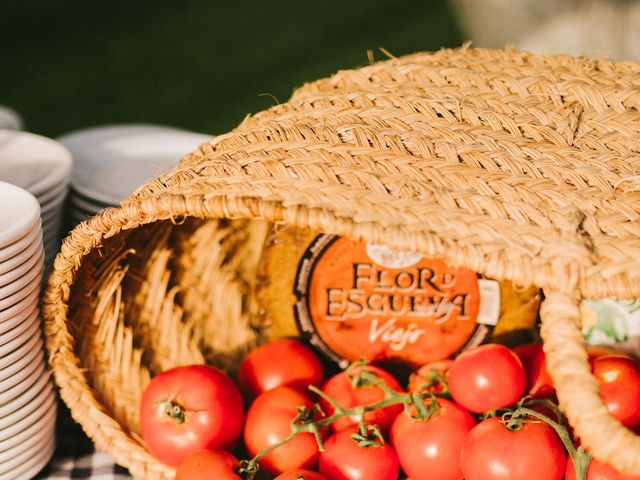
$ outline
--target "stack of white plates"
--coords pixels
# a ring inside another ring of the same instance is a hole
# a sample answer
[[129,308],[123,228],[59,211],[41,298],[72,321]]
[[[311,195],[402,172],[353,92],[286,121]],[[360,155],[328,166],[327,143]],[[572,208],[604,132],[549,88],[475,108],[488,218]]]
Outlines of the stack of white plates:
[[[48,138],[25,132],[9,130],[0,130],[0,181],[11,183],[25,189],[35,196],[40,204],[44,247],[46,259],[45,264],[48,269],[51,265],[59,248],[63,218],[64,201],[67,193],[72,164],[72,158],[70,152],[60,143]],[[10,207],[5,204],[1,208]]]
[[201,144],[210,140],[211,136],[194,133],[169,127],[150,125],[116,125],[86,129],[68,134],[57,139],[71,151],[74,161],[67,206],[68,224],[70,228],[107,207],[117,205],[144,183],[175,166],[184,155],[195,149]]
[[5,129],[20,130],[23,124],[21,116],[14,110],[6,106],[0,105],[0,129]]
[[37,199],[26,191],[12,184],[0,182],[0,238],[0,479],[30,479],[47,464],[54,452],[55,442],[56,399],[49,373],[45,367],[41,324],[38,304],[43,268],[42,236],[39,205]]

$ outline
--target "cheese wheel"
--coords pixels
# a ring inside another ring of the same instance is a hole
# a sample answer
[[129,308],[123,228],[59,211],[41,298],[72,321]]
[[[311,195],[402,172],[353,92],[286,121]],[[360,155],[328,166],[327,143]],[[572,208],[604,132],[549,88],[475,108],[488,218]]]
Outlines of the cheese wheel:
[[343,366],[362,357],[372,361],[392,361],[414,366],[454,356],[462,350],[490,341],[512,344],[530,340],[536,325],[541,294],[537,288],[518,288],[508,281],[498,282],[480,277],[477,273],[465,268],[452,268],[440,259],[428,259],[417,253],[394,251],[383,245],[374,245],[326,234],[289,228],[273,228],[266,242],[261,265],[258,299],[265,318],[264,327],[267,338],[302,336],[328,357]]

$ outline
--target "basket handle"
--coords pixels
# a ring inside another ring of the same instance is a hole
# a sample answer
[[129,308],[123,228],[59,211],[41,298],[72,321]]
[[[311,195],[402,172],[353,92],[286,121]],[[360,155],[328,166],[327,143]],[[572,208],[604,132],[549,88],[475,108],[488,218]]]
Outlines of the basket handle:
[[640,474],[640,438],[610,415],[600,396],[598,383],[591,373],[585,342],[580,327],[579,295],[545,290],[545,299],[541,307],[541,335],[543,339],[548,371],[555,385],[560,405],[566,414],[576,434],[595,457],[613,466],[620,471],[636,475]]

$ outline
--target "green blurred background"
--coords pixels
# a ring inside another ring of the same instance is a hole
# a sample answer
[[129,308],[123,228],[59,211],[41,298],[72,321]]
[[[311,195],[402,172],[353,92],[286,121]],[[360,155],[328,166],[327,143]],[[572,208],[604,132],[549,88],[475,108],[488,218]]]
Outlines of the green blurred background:
[[213,134],[223,133],[233,128],[247,115],[288,99],[293,89],[305,82],[329,75],[339,69],[358,67],[367,63],[367,50],[373,50],[376,59],[384,59],[380,46],[395,55],[461,45],[463,39],[448,2],[435,0],[303,1],[211,1],[201,0],[138,2],[100,2],[88,0],[22,0],[3,3],[0,15],[0,103],[12,107],[23,116],[26,130],[50,136],[101,124],[140,122],[165,124]]

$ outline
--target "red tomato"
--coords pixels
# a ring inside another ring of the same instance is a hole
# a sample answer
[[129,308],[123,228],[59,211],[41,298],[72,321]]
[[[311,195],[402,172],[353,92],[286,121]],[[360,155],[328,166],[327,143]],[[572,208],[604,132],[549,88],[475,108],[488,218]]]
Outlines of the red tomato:
[[295,339],[278,339],[253,350],[245,357],[240,366],[238,377],[239,384],[242,390],[248,398],[252,398],[265,391],[281,386],[289,386],[298,388],[305,393],[310,385],[321,386],[324,380],[324,369],[319,357],[308,347]]
[[463,474],[466,480],[532,480],[561,480],[566,464],[566,451],[560,439],[553,429],[545,423],[534,421],[525,424],[520,430],[512,432],[503,425],[499,417],[494,417],[481,422],[468,433],[463,442],[460,459]]
[[[620,473],[611,466],[596,459],[593,457],[588,466],[586,480],[640,480],[640,476],[624,474]],[[566,468],[564,480],[576,480],[575,468],[572,459],[569,457]]]
[[[384,398],[384,391],[378,386],[353,388],[347,372],[343,371],[327,381],[321,389],[339,405],[344,408],[352,408],[374,403]],[[399,404],[365,413],[365,421],[369,424],[378,425],[383,432],[387,432],[396,416],[403,410],[403,406]],[[374,366],[367,365],[364,370],[377,374],[386,385],[397,391],[402,391],[402,387],[394,377],[386,371]],[[340,418],[332,424],[334,431],[339,431],[358,423],[360,419],[356,414],[352,416]],[[331,415],[335,409],[321,397],[320,403],[327,416]],[[351,373],[355,374],[359,371],[356,367]]]
[[468,412],[452,402],[444,399],[437,399],[440,408],[437,414],[425,421],[415,420],[404,413],[400,413],[395,420],[391,430],[391,442],[398,456],[401,468],[412,480],[459,480],[463,477],[460,465],[460,451],[464,437],[475,425],[475,421]]
[[472,412],[479,413],[508,406],[515,403],[522,397],[526,384],[526,376],[523,366],[516,354],[506,347],[496,344],[487,344],[465,351],[455,358],[449,369],[449,387],[452,398],[459,404]]
[[525,370],[527,379],[526,394],[536,398],[547,398],[551,397],[556,393],[550,376],[546,368],[546,358],[541,344],[537,343],[530,343],[515,347],[513,350],[521,361]]
[[330,480],[397,480],[399,465],[395,452],[386,444],[379,446],[361,447],[350,437],[358,429],[351,427],[334,434],[324,442],[324,450],[320,455],[318,463],[320,473]]
[[235,446],[242,431],[244,414],[240,392],[230,378],[219,369],[204,365],[193,365],[170,369],[154,377],[144,391],[141,400],[140,415],[143,439],[150,452],[160,460],[170,465],[179,465],[187,455],[201,449],[209,449],[230,450]]
[[620,355],[627,356],[615,351],[615,350],[610,347],[606,346],[602,346],[591,346],[587,348],[587,352],[590,360],[594,359],[601,356],[610,355]]
[[176,471],[175,480],[209,480],[213,479],[222,480],[243,480],[240,476],[235,473],[235,469],[238,465],[238,461],[236,457],[230,453],[225,451],[199,450],[187,456],[183,462],[181,462]]
[[316,472],[308,470],[302,469],[291,471],[283,473],[276,477],[274,480],[328,480],[324,476]]
[[409,379],[408,390],[422,392],[441,393],[447,391],[448,386],[441,381],[436,380],[435,383],[431,384],[432,380],[431,379],[432,371],[438,372],[448,383],[448,371],[451,364],[452,360],[445,359],[440,361],[431,362],[426,364],[410,375]]
[[[311,408],[313,403],[309,397],[296,389],[284,386],[270,390],[259,395],[248,410],[244,434],[245,444],[250,455],[254,456],[261,451],[284,440],[291,432],[291,423],[297,413],[298,407],[302,405]],[[280,473],[291,470],[311,467],[316,463],[319,451],[315,436],[310,433],[300,433],[290,441],[264,456],[260,462],[260,466],[273,473]]]
[[640,427],[640,369],[636,363],[628,357],[619,355],[601,356],[591,360],[592,371],[600,385],[600,394],[610,413],[628,428],[633,429]]

